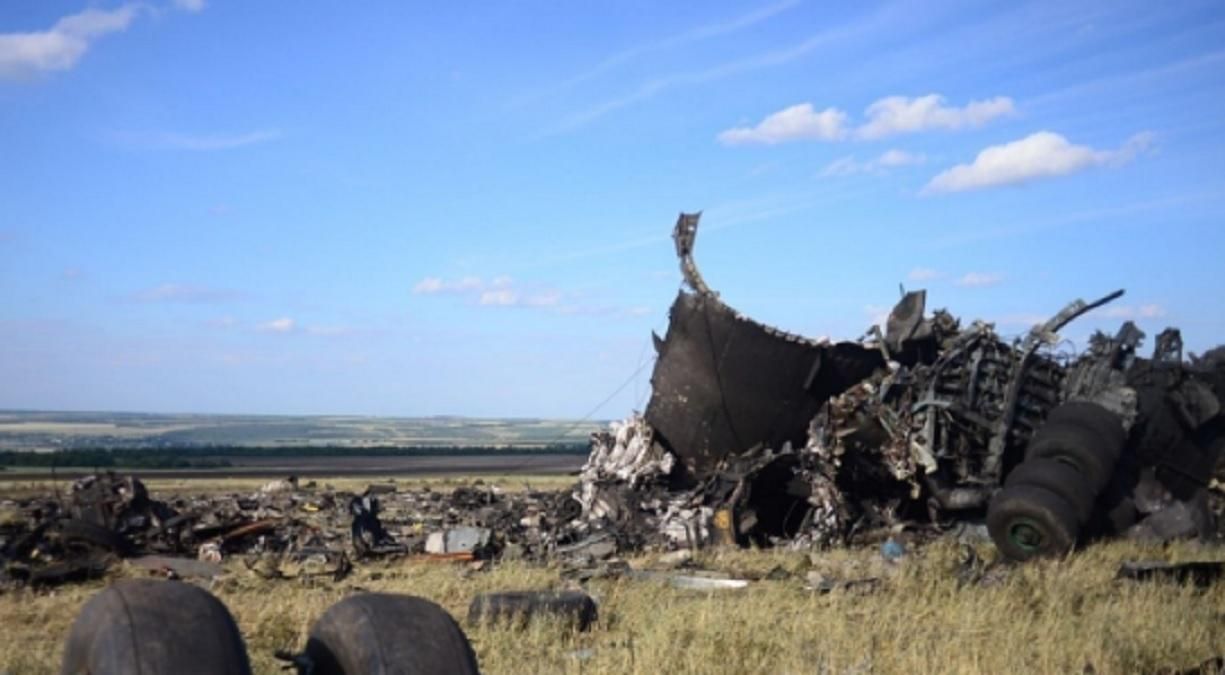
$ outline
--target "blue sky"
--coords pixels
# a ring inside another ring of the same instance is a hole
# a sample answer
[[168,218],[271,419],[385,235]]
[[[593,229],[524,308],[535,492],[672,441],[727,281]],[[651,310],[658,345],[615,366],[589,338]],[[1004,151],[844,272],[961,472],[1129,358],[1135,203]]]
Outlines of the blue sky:
[[1016,335],[1073,299],[1127,288],[1126,297],[1067,330],[1072,341],[1131,317],[1152,335],[1168,324],[1180,326],[1191,350],[1225,339],[1225,6],[1219,2],[895,3],[752,2],[748,3],[318,3],[216,0],[120,2],[5,0],[0,15],[0,408],[403,415],[582,416],[627,382],[595,415],[618,418],[645,402],[652,330],[662,331],[680,278],[668,234],[679,210],[705,211],[696,253],[704,275],[729,304],[761,320],[807,335],[855,339],[897,299],[899,285],[929,288],[929,302]]

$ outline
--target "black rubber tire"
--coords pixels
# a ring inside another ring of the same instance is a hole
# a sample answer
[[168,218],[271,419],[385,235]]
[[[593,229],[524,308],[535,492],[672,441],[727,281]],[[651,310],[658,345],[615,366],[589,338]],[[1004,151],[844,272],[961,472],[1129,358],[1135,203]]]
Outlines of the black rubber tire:
[[241,636],[230,613],[218,599],[199,587],[181,582],[144,579],[120,580],[95,595],[83,606],[68,635],[61,666],[61,675],[101,675],[173,673],[177,675],[250,674],[250,666]]
[[1080,471],[1095,494],[1101,492],[1108,482],[1121,452],[1121,446],[1102,436],[1085,426],[1066,422],[1047,423],[1037,431],[1029,444],[1026,454],[1026,461],[1048,458],[1065,462]]
[[483,594],[475,597],[469,605],[468,622],[470,626],[484,622],[525,621],[536,615],[546,615],[558,617],[569,622],[580,631],[586,631],[598,617],[597,607],[593,599],[585,593],[578,591],[549,592],[545,591],[522,591]]
[[125,537],[114,531],[91,522],[70,518],[59,521],[55,526],[55,530],[62,541],[83,543],[94,547],[109,551],[121,556],[128,555],[131,551],[131,544]]
[[465,634],[453,618],[442,607],[422,598],[405,595],[373,593],[359,593],[333,604],[311,627],[305,655],[314,665],[313,675],[465,675],[479,673],[475,655]]
[[1031,485],[1044,488],[1056,494],[1073,506],[1078,525],[1083,528],[1091,519],[1098,493],[1092,489],[1085,477],[1074,467],[1060,460],[1048,458],[1037,458],[1023,462],[1009,473],[1004,484],[1005,488],[1017,485]]
[[987,523],[989,533],[998,550],[1007,558],[1022,561],[1037,557],[1054,557],[1064,555],[1074,547],[1079,533],[1074,507],[1050,490],[1032,485],[1017,485],[1000,490],[988,506]]
[[1107,441],[1108,446],[1122,448],[1127,442],[1127,434],[1120,416],[1108,410],[1099,404],[1087,401],[1071,401],[1062,404],[1052,410],[1048,415],[1046,422],[1060,424],[1068,423],[1080,425],[1090,429]]

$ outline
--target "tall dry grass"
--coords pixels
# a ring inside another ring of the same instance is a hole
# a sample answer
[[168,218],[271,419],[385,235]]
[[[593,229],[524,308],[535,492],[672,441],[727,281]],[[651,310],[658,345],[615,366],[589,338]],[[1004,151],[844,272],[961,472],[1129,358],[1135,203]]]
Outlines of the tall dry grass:
[[[1181,560],[1221,557],[1225,551],[1187,543],[1159,549],[1121,541],[1092,546],[1064,560],[1039,562],[987,574],[988,583],[966,582],[959,573],[962,551],[948,541],[913,551],[897,565],[884,562],[875,550],[837,551],[815,555],[769,551],[731,551],[703,554],[698,560],[704,567],[764,578],[741,590],[710,592],[681,591],[651,580],[592,580],[587,588],[600,602],[600,621],[589,633],[574,633],[546,620],[522,628],[479,626],[467,628],[485,673],[1081,673],[1090,665],[1096,673],[1142,673],[1170,667],[1186,668],[1225,651],[1225,583],[1203,590],[1175,584],[1116,581],[1113,577],[1120,561],[1139,558]],[[279,673],[274,650],[301,647],[310,625],[331,603],[357,590],[411,593],[432,599],[462,619],[474,594],[490,591],[567,587],[556,568],[509,562],[479,573],[461,565],[398,561],[363,566],[342,583],[261,580],[234,560],[212,588],[236,616],[257,673]],[[0,673],[56,673],[62,641],[80,605],[103,585],[96,583],[41,593],[24,591],[0,595]],[[804,588],[809,571],[834,579],[881,577],[876,590],[837,590],[823,595]],[[646,558],[634,561],[641,568],[653,562]]]

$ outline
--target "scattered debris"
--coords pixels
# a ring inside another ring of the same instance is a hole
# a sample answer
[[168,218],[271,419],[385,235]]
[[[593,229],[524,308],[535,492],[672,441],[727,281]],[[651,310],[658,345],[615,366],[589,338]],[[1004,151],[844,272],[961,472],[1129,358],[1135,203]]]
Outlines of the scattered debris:
[[745,588],[751,583],[745,579],[732,578],[716,573],[709,573],[709,575],[687,574],[686,575],[646,570],[629,572],[630,578],[652,581],[661,581],[674,588],[685,590],[707,591],[720,590],[733,590]]
[[[1082,315],[1119,298],[1121,290],[1090,302],[1076,300],[1016,341],[1002,339],[989,322],[963,322],[945,310],[927,313],[925,291],[904,292],[882,329],[875,326],[856,342],[813,340],[755,322],[726,305],[702,278],[692,257],[699,215],[682,214],[672,235],[686,284],[673,302],[667,333],[655,339],[657,357],[647,409],[592,435],[590,455],[573,490],[507,493],[479,482],[445,492],[381,482],[356,495],[288,477],[248,494],[152,499],[139,479],[107,472],[76,481],[68,494],[0,502],[0,585],[53,584],[95,576],[119,559],[135,555],[188,556],[213,565],[239,555],[253,572],[273,578],[342,577],[357,559],[420,555],[432,560],[514,559],[559,561],[567,578],[582,579],[631,573],[618,556],[643,551],[668,554],[665,565],[682,566],[695,550],[715,546],[814,548],[851,544],[878,545],[885,560],[897,560],[927,538],[949,534],[964,542],[991,539],[1008,559],[1061,554],[1094,537],[1127,536],[1159,540],[1220,537],[1225,519],[1225,346],[1185,358],[1178,329],[1163,330],[1149,359],[1139,355],[1144,333],[1128,321],[1113,335],[1096,333],[1082,354],[1060,352],[1058,332]],[[669,576],[676,585],[741,588],[744,580]]]
[[868,577],[845,580],[832,578],[816,571],[810,571],[807,577],[807,588],[822,594],[826,594],[838,590],[859,593],[870,593],[878,590],[882,582],[881,577]]
[[593,450],[574,495],[582,509],[576,534],[611,533],[622,551],[649,548],[668,550],[727,544],[805,548],[868,542],[874,532],[904,527],[921,537],[957,528],[959,538],[981,536],[980,522],[1007,558],[1064,554],[1081,540],[1126,534],[1159,539],[1217,536],[1225,508],[1223,452],[1225,448],[1225,347],[1184,359],[1177,329],[1161,332],[1151,359],[1137,353],[1145,334],[1129,321],[1113,336],[1097,333],[1083,354],[1060,353],[1058,332],[1077,318],[1122,296],[1119,290],[1091,302],[1076,300],[1014,342],[1004,341],[987,322],[965,324],[943,309],[927,315],[925,291],[905,292],[881,331],[874,326],[859,342],[816,341],[757,323],[724,304],[701,276],[692,257],[699,215],[682,213],[673,235],[686,285],[673,304],[665,338],[655,337],[657,357],[648,409],[592,437]]
[[1225,561],[1199,561],[1176,563],[1145,561],[1141,562],[1127,562],[1120,566],[1116,578],[1140,581],[1165,580],[1181,583],[1191,583],[1200,587],[1210,586],[1225,575]]
[[595,600],[585,593],[576,591],[518,591],[480,594],[471,601],[467,619],[469,624],[509,622],[514,623],[525,623],[535,617],[550,616],[562,619],[580,631],[585,631],[597,620],[598,612]]
[[152,555],[129,559],[127,564],[173,579],[181,579],[192,578],[210,580],[221,576],[224,572],[222,566],[216,563],[188,558]]

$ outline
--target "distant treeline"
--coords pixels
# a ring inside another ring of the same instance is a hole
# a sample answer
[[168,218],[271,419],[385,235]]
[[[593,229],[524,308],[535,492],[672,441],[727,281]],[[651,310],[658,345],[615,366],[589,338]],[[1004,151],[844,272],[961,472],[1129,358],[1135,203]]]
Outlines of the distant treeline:
[[225,468],[233,465],[228,460],[209,457],[193,456],[195,452],[187,451],[132,449],[80,449],[46,452],[0,451],[0,469],[6,466],[41,467],[142,468],[148,469]]
[[380,457],[396,456],[419,457],[482,456],[504,454],[533,455],[586,455],[590,451],[586,442],[528,447],[470,446],[402,446],[370,447],[332,446],[195,446],[184,448],[114,448],[67,449],[49,452],[0,451],[0,471],[4,466],[61,467],[192,468],[225,468],[234,466],[227,458],[259,457]]

